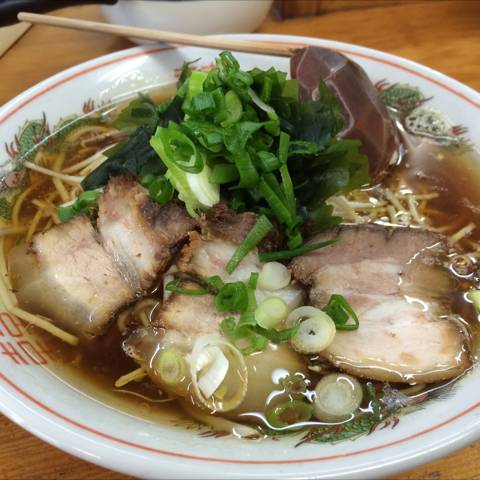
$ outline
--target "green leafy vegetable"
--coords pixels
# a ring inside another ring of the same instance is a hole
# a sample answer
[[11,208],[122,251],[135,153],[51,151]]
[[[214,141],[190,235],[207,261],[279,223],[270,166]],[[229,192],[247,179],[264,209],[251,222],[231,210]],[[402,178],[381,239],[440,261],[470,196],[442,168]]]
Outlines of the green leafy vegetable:
[[310,231],[323,230],[339,223],[340,218],[333,215],[333,208],[325,202],[333,195],[344,194],[369,182],[368,159],[360,153],[360,141],[337,139],[345,124],[345,119],[334,95],[324,83],[319,84],[320,100],[300,102],[297,80],[287,80],[287,74],[273,69],[244,71],[231,52],[221,52],[216,61],[216,65],[210,72],[192,71],[189,64],[184,64],[175,97],[156,106],[148,96],[141,95],[120,113],[115,124],[129,135],[129,139],[107,152],[108,159],[83,181],[84,189],[92,189],[105,185],[110,176],[127,172],[139,178],[149,174],[159,179],[149,191],[155,201],[162,203],[176,196],[184,202],[189,213],[194,216],[218,203],[221,198],[237,212],[254,211],[277,223],[286,236],[289,256],[303,244],[303,224],[307,222]]
[[110,177],[127,173],[137,177],[141,177],[147,173],[164,174],[166,169],[163,163],[159,160],[157,155],[150,145],[150,133],[143,127],[139,127],[128,139],[103,153],[108,157],[108,158],[82,181],[82,186],[84,190],[93,190],[102,187],[107,184]]

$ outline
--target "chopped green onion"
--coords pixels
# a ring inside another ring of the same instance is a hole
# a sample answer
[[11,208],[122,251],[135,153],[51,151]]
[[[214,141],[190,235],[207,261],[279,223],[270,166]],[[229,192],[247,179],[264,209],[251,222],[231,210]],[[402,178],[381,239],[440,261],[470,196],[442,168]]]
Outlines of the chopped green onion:
[[[184,288],[180,286],[184,281],[181,279],[174,279],[166,284],[165,289],[166,290],[174,293],[191,296],[198,296],[205,295],[209,293],[208,289],[204,288]],[[194,280],[188,280],[193,281]]]
[[264,336],[255,332],[251,325],[237,325],[237,326],[232,336],[232,339],[235,346],[237,346],[244,355],[248,355],[257,351],[261,351],[265,349],[268,344],[268,339]]
[[286,202],[285,202],[290,211],[292,217],[296,217],[296,202],[293,185],[288,169],[287,165],[285,164],[280,167],[280,172],[282,180],[282,185]]
[[215,276],[208,277],[205,281],[206,284],[209,285],[213,286],[215,289],[220,290],[225,284],[219,275],[213,275]]
[[302,245],[303,241],[303,237],[300,231],[299,226],[300,225],[295,225],[291,228],[287,228],[287,234],[288,240],[287,244],[290,249],[298,248]]
[[293,79],[288,79],[290,80],[286,80],[283,86],[282,92],[282,96],[288,98],[290,98],[296,101],[298,100],[299,94],[299,85],[297,80]]
[[243,310],[240,316],[238,324],[240,326],[256,326],[255,312],[257,304],[256,302],[255,291],[258,278],[258,273],[252,272],[249,280],[246,286],[247,301]]
[[70,204],[58,207],[57,211],[60,221],[63,223],[69,220],[77,215],[84,214],[89,215],[97,208],[98,204],[98,199],[101,193],[100,191],[96,190],[92,190],[90,191],[86,191],[81,193],[74,202],[70,203]]
[[191,72],[191,73],[188,79],[188,89],[187,94],[190,99],[203,92],[203,87],[204,83],[207,78],[208,74],[205,72],[199,70],[195,70]]
[[[359,319],[355,312],[343,295],[336,294],[332,294],[324,310],[332,319],[334,322],[337,330],[348,330],[350,331],[359,329]],[[352,319],[353,323],[347,323],[350,318]]]
[[232,273],[247,254],[260,243],[263,239],[273,228],[272,224],[265,215],[261,215],[258,219],[241,244],[237,248],[227,265],[225,269],[230,274]]
[[314,251],[318,249],[326,247],[335,243],[339,240],[339,236],[330,240],[309,245],[305,245],[305,246],[288,250],[272,252],[268,252],[260,253],[259,257],[261,262],[268,262],[282,260],[291,258],[309,253]]
[[244,150],[233,156],[240,178],[239,186],[245,188],[251,188],[255,187],[258,182],[259,176],[257,171],[254,165],[248,152]]
[[210,178],[210,182],[217,184],[224,184],[232,182],[239,178],[239,173],[237,168],[235,165],[224,163],[220,163],[222,164],[217,164],[213,166],[212,171]]
[[235,331],[237,325],[236,321],[234,317],[227,317],[220,323],[220,327],[223,332],[229,335],[232,335]]
[[[291,342],[292,347],[298,352],[304,354],[317,354],[329,347],[333,341],[336,334],[336,330],[335,325],[331,318],[325,313],[317,309],[317,313],[308,317],[299,323],[297,333],[292,337]],[[306,307],[300,307],[298,310]]]
[[286,201],[284,196],[284,192],[278,180],[276,175],[272,173],[266,173],[263,175],[263,179],[269,187],[270,187],[280,200],[284,205]]
[[168,169],[165,175],[172,185],[178,192],[178,198],[185,203],[186,208],[189,214],[194,217],[198,217],[198,210],[202,208],[209,208],[219,202],[220,198],[220,193],[219,186],[210,182],[210,168],[203,161],[203,155],[195,148],[196,154],[202,159],[203,169],[198,173],[191,173],[186,171],[177,164],[172,153],[172,148],[168,146],[169,142],[170,134],[175,138],[176,133],[171,133],[175,131],[184,138],[187,139],[186,144],[192,143],[190,139],[176,129],[178,127],[171,121],[168,128],[158,128],[156,133],[150,140],[151,145]]
[[259,334],[266,338],[273,343],[276,344],[289,340],[297,334],[299,327],[298,325],[281,330],[276,330],[275,328],[271,328],[267,329],[258,325],[253,327],[254,331]]
[[363,397],[363,393],[362,386],[356,378],[346,374],[340,373],[333,373],[323,377],[315,387],[314,414],[317,419],[324,422],[341,422],[351,419],[354,413],[360,407]]
[[248,92],[254,104],[262,110],[268,115],[269,119],[278,122],[278,116],[275,111],[274,108],[269,105],[261,99],[253,89],[249,89]]
[[257,287],[259,277],[259,273],[257,272],[251,272],[250,277],[248,283],[248,287],[253,290],[255,290]]
[[266,201],[274,213],[277,220],[281,223],[288,224],[291,220],[291,215],[289,209],[285,205],[282,200],[266,181],[265,176],[260,179],[259,188]]
[[269,297],[258,305],[255,311],[255,319],[258,325],[263,328],[266,329],[274,328],[286,318],[289,312],[288,306],[282,298],[278,297]]
[[260,96],[263,102],[267,103],[270,101],[272,93],[273,82],[270,77],[266,76],[265,75]]
[[151,174],[148,174],[141,179],[141,184],[148,190],[150,198],[160,205],[162,205],[166,203],[172,199],[174,191],[173,187],[166,177],[162,175],[157,177]]
[[272,172],[276,170],[280,167],[280,163],[278,159],[272,152],[264,151],[258,151],[256,157],[256,163],[261,170],[267,173]]
[[267,411],[265,416],[268,423],[272,428],[285,428],[300,423],[308,422],[311,418],[313,413],[313,407],[305,402],[298,400],[291,400],[272,408]]
[[216,108],[216,104],[213,95],[209,92],[203,92],[194,96],[191,101],[191,107],[190,109],[192,114],[196,114],[213,113]]
[[266,262],[262,267],[259,277],[259,284],[262,289],[267,290],[273,291],[282,289],[286,287],[290,284],[291,278],[291,274],[285,265],[278,262]]
[[242,312],[246,310],[248,305],[248,297],[247,286],[242,282],[231,282],[233,283],[228,283],[221,287],[215,298],[215,305],[218,311],[223,312]]
[[[199,173],[202,171],[204,164],[203,159],[194,143],[190,139],[190,138],[176,128],[172,124],[167,128],[158,128],[154,138],[156,138],[163,143],[164,154],[170,162],[174,163],[177,167],[186,172],[191,173]],[[161,157],[165,163],[165,158]]]
[[225,103],[225,112],[226,118],[221,122],[221,126],[224,127],[231,125],[238,122],[241,119],[243,111],[243,106],[241,101],[237,94],[233,90],[229,90],[225,95],[224,99]]
[[281,164],[284,165],[287,163],[289,147],[290,143],[290,136],[286,133],[282,131],[280,134],[279,139],[278,157],[280,161]]
[[178,350],[169,349],[160,351],[152,360],[152,367],[155,372],[165,384],[170,387],[173,385],[179,385],[185,378],[188,373],[188,366],[183,353]]

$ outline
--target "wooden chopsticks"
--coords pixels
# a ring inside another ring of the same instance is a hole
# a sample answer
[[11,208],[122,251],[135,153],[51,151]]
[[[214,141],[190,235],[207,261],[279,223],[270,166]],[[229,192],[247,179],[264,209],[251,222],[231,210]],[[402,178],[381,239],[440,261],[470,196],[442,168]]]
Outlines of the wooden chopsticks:
[[164,31],[98,22],[24,12],[21,12],[17,15],[19,20],[35,24],[40,24],[93,32],[111,34],[123,37],[132,37],[142,39],[160,41],[177,44],[195,46],[218,49],[279,56],[291,56],[302,47],[286,44],[280,44],[267,42],[240,40],[224,39],[220,37],[212,37],[197,35]]

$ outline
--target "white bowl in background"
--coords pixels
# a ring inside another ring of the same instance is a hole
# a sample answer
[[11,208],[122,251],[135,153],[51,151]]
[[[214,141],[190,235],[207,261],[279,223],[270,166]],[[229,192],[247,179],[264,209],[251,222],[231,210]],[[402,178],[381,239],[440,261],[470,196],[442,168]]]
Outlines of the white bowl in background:
[[[101,466],[138,477],[157,479],[297,479],[346,478],[350,479],[381,478],[435,459],[480,438],[480,404],[478,396],[480,369],[475,367],[441,399],[432,400],[422,409],[403,416],[395,428],[378,429],[372,434],[338,444],[304,444],[295,448],[299,438],[286,437],[275,440],[250,441],[227,437],[200,436],[199,432],[166,422],[157,422],[139,411],[112,404],[106,391],[94,391],[92,385],[71,372],[73,367],[63,366],[32,337],[27,329],[9,315],[0,304],[0,410],[16,423],[56,447]],[[8,148],[0,152],[0,167],[5,171],[14,163],[7,153],[13,154],[18,145],[15,141],[26,122],[36,120],[43,126],[42,131],[53,131],[60,121],[73,113],[81,114],[112,101],[117,101],[134,92],[172,83],[183,62],[202,58],[195,66],[209,68],[218,51],[191,47],[176,48],[156,45],[148,45],[114,53],[68,69],[34,86],[0,108],[0,143]],[[445,113],[455,125],[461,124],[468,128],[470,139],[480,148],[480,94],[443,74],[410,61],[381,52],[343,43],[310,38],[267,35],[245,35],[230,37],[277,42],[300,42],[338,50],[349,56],[363,67],[374,82],[385,79],[391,83],[407,83],[420,89],[427,96],[431,107]],[[243,68],[274,66],[288,72],[288,59],[260,55],[237,54]]]
[[182,0],[178,1],[164,0],[120,0],[117,4],[110,6],[102,6],[102,11],[107,21],[111,23],[176,32],[199,34],[244,33],[254,31],[261,23],[267,14],[274,0]]

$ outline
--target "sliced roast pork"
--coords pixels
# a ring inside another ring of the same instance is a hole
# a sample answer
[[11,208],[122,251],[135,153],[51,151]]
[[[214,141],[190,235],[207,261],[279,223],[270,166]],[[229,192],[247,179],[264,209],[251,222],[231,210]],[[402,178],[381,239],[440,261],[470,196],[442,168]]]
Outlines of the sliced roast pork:
[[9,271],[21,306],[29,311],[47,316],[67,330],[84,338],[92,337],[103,333],[116,311],[153,286],[157,277],[167,269],[175,253],[185,240],[194,223],[183,208],[173,203],[160,206],[150,200],[145,189],[128,176],[113,177],[99,200],[98,233],[86,216],[80,216],[33,237],[31,246],[18,247],[12,250],[9,256]]
[[[231,275],[225,271],[225,267],[239,245],[256,222],[257,215],[250,212],[236,214],[223,205],[218,205],[212,209],[207,218],[202,221],[201,228],[201,233],[191,231],[188,246],[182,250],[177,266],[179,271],[203,278],[215,275],[219,275],[224,281],[248,281],[251,272],[258,272],[261,268],[261,263],[258,257],[257,249],[252,250],[242,261]],[[268,249],[275,240],[269,239],[264,246]]]
[[[218,205],[211,210],[206,218],[200,221],[201,232],[190,232],[188,244],[184,246],[175,264],[175,270],[181,274],[192,277],[204,279],[216,275],[220,276],[225,282],[248,281],[252,272],[259,272],[262,267],[257,248],[250,252],[230,276],[224,269],[238,246],[256,222],[257,216],[253,213],[236,214],[223,205]],[[126,342],[128,352],[137,351],[151,351],[155,344],[167,342],[177,344],[187,349],[191,347],[198,336],[219,332],[219,323],[228,315],[217,312],[212,295],[194,296],[172,294],[156,312],[152,328],[136,332]],[[293,309],[304,300],[304,288],[299,285],[291,285],[275,292],[262,291],[258,287],[256,291],[257,302],[261,302],[265,297],[273,295],[281,296]],[[277,248],[278,239],[275,234],[264,240],[260,247],[266,249]],[[136,345],[135,349],[131,348],[132,343]]]
[[[231,274],[226,273],[225,267],[239,245],[256,222],[258,216],[251,212],[236,214],[222,204],[214,207],[207,217],[201,224],[201,233],[195,232],[190,233],[190,243],[182,251],[176,265],[179,271],[188,274],[202,278],[218,275],[226,282],[241,281],[248,281],[252,272],[260,272],[262,265],[259,258],[259,251],[256,247],[248,254]],[[274,292],[266,291],[257,288],[256,293],[257,303],[269,296],[273,295],[282,297],[287,304],[294,308],[300,304],[304,297],[304,289],[297,285],[290,285]],[[274,232],[259,245],[260,250],[270,250],[278,248],[280,244],[280,238],[277,232]]]
[[311,241],[318,242],[339,235],[340,240],[335,244],[293,260],[290,266],[296,279],[310,287],[310,304],[323,308],[332,294],[343,294],[357,313],[360,323],[359,330],[338,332],[332,345],[320,354],[337,367],[359,376],[383,381],[402,382],[434,382],[456,377],[470,366],[469,339],[464,327],[452,313],[451,306],[457,283],[441,262],[445,252],[441,237],[430,232],[406,228],[389,230],[379,226],[347,226],[315,236]]
[[148,290],[153,284],[159,273],[163,273],[169,265],[174,254],[187,236],[188,232],[194,228],[194,221],[187,213],[184,208],[172,203],[161,206],[151,201],[146,190],[131,178],[124,176],[119,176],[111,179],[104,193],[100,198],[99,203],[98,228],[103,240],[104,246],[113,257],[124,275],[135,288],[142,291]]
[[9,270],[12,284],[21,307],[31,312],[44,315],[54,320],[61,327],[84,338],[91,337],[103,333],[114,313],[122,306],[130,302],[135,298],[136,292],[118,271],[114,261],[99,242],[97,235],[88,218],[84,216],[79,216],[66,223],[34,236],[31,246],[21,246],[13,248],[9,255]]

